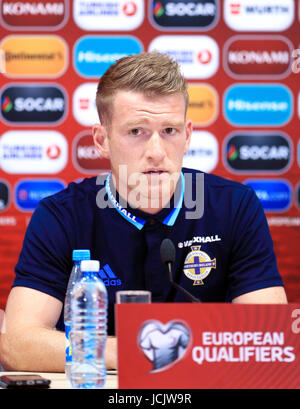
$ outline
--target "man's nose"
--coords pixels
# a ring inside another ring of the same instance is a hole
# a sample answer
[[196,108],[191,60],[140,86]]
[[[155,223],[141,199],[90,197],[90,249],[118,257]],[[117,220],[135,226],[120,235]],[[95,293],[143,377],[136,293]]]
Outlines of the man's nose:
[[166,155],[164,144],[163,140],[159,134],[155,132],[151,136],[147,142],[146,151],[146,155],[147,159],[152,161],[153,163],[158,165],[162,162]]

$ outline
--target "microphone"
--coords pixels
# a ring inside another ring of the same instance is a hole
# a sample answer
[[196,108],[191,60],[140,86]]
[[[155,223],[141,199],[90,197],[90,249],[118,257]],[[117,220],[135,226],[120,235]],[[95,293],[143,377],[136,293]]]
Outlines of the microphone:
[[172,270],[172,266],[175,261],[175,247],[172,241],[171,240],[166,238],[162,242],[160,248],[160,253],[162,262],[166,265],[168,270],[169,276],[169,280],[172,286],[173,286],[184,294],[187,299],[192,302],[197,302],[197,303],[201,302],[199,299],[194,296],[180,285],[173,281]]

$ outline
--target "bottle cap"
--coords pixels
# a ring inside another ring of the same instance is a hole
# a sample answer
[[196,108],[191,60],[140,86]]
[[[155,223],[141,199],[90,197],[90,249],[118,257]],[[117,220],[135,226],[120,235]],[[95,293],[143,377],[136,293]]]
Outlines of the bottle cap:
[[86,249],[77,249],[72,251],[72,257],[73,261],[90,260],[90,250]]
[[82,272],[98,272],[100,269],[100,262],[97,260],[82,260],[80,266]]

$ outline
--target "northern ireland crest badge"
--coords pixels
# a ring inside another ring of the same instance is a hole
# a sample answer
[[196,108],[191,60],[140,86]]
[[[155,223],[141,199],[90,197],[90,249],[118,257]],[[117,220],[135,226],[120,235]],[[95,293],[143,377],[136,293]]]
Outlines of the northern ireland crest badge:
[[203,251],[201,251],[201,246],[191,246],[191,252],[187,256],[184,263],[183,270],[184,274],[190,279],[194,281],[193,285],[204,285],[203,281],[210,273],[212,268],[216,268],[216,258],[211,259],[209,255]]

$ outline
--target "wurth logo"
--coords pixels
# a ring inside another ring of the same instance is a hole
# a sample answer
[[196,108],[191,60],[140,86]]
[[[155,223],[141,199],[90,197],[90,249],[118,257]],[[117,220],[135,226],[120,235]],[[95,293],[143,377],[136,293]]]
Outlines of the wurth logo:
[[236,15],[240,14],[241,10],[241,4],[239,3],[231,3],[230,6],[230,13],[234,15]]

